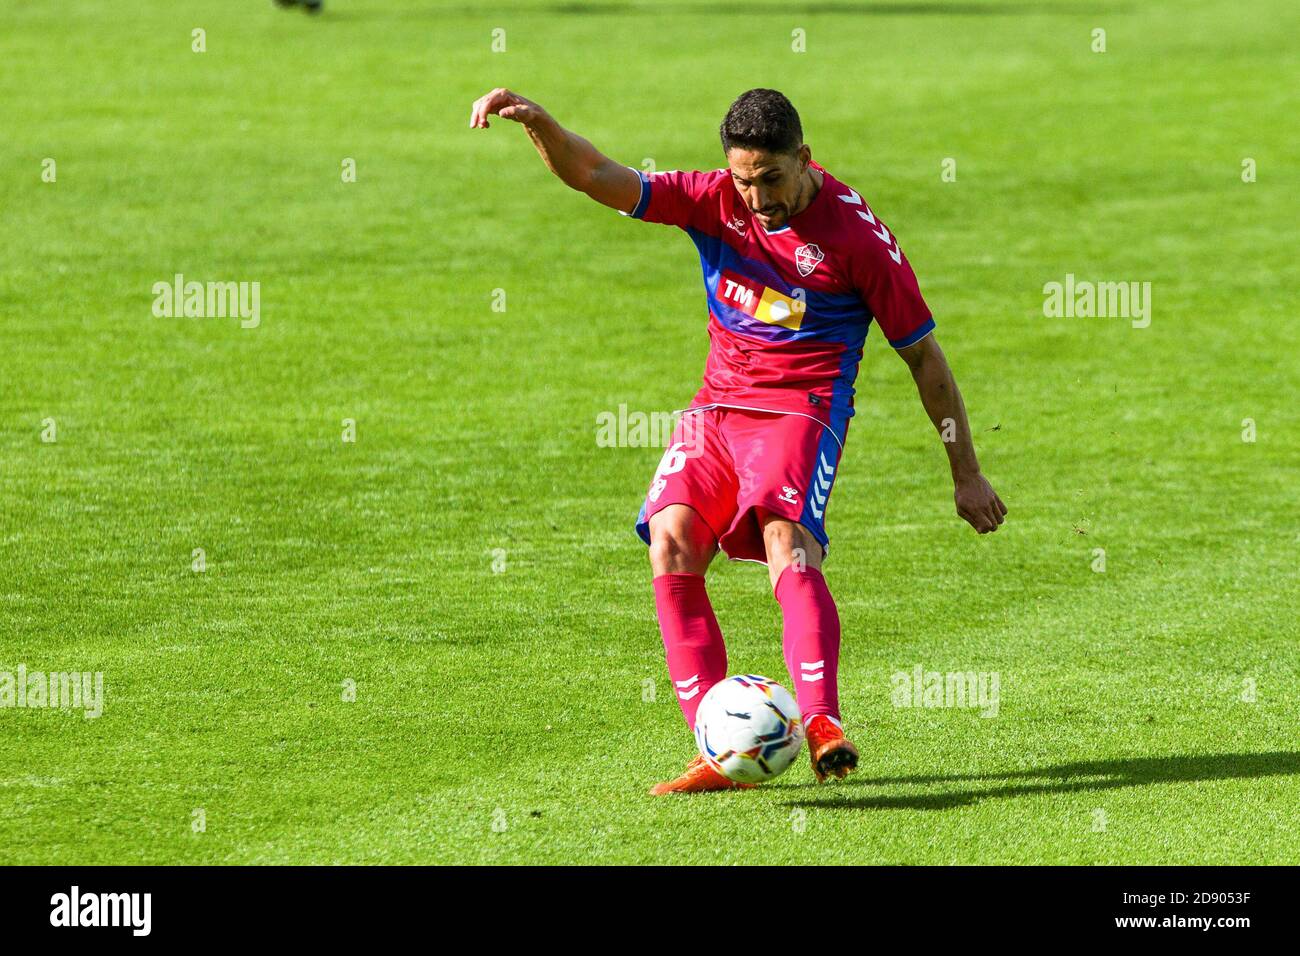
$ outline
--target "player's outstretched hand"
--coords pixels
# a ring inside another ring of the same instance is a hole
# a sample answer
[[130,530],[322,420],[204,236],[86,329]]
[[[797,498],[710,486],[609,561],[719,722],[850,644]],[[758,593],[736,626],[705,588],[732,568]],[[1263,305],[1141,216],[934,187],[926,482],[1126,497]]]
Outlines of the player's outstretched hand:
[[476,100],[473,105],[470,122],[470,128],[489,128],[488,117],[494,114],[527,126],[546,113],[539,105],[505,88],[497,88]]
[[1008,512],[1006,507],[987,480],[982,474],[977,474],[973,478],[961,480],[956,484],[954,494],[957,514],[966,521],[980,534],[992,533],[1002,524]]

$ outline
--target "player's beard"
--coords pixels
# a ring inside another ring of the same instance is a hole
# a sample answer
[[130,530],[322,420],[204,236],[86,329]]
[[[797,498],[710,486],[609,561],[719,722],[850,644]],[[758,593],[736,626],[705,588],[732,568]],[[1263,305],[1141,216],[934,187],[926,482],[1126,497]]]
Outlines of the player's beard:
[[784,204],[779,204],[770,208],[768,212],[762,213],[767,217],[767,221],[763,228],[771,229],[783,228],[789,222],[789,207]]
[[811,178],[805,169],[805,174],[800,179],[798,190],[793,207],[783,203],[772,208],[777,215],[770,217],[764,228],[769,230],[783,228],[788,225],[791,217],[789,210],[795,208],[802,211],[808,205],[803,201],[811,184]]

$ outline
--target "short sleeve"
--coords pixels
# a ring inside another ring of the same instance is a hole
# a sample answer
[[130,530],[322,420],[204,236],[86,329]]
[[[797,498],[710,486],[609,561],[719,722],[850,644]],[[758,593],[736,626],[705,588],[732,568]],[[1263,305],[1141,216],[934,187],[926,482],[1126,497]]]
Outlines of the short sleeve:
[[718,172],[680,171],[666,171],[650,173],[636,169],[641,182],[641,193],[635,209],[623,214],[645,221],[677,226],[683,228],[697,226],[707,214],[710,190],[719,180]]
[[855,281],[863,299],[891,346],[900,350],[919,341],[936,328],[932,314],[923,298],[914,272],[894,237],[878,220],[873,227],[868,227],[855,256]]

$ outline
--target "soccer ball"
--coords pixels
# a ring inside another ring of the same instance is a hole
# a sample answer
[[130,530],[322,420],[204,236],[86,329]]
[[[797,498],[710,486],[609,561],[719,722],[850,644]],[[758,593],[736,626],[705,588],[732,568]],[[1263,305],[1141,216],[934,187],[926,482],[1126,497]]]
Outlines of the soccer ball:
[[735,675],[713,686],[704,696],[697,711],[694,731],[699,753],[715,769],[734,782],[757,783],[774,779],[787,769],[801,749],[805,736],[800,713],[789,692],[773,680],[759,675]]

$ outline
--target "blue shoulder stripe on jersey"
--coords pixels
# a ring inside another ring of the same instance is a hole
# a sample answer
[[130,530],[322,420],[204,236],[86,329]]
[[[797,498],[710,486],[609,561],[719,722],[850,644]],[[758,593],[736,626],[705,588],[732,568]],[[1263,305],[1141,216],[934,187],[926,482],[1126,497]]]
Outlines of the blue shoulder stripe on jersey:
[[631,212],[624,212],[620,210],[620,214],[638,219],[642,219],[648,207],[652,187],[648,174],[632,167],[627,167],[637,173],[640,180],[641,188],[639,200]]
[[914,332],[903,338],[896,340],[889,340],[891,346],[897,349],[904,348],[918,342],[935,329],[935,323],[932,316]]

